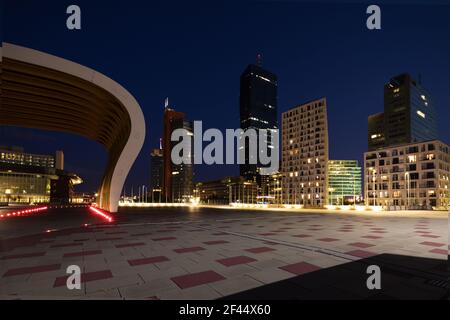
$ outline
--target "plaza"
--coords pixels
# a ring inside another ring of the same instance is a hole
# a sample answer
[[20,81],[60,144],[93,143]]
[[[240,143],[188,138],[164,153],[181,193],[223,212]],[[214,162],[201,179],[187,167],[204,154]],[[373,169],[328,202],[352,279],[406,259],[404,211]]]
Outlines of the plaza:
[[[36,216],[1,219],[0,262],[0,295],[2,299],[149,299],[153,300],[206,299],[371,299],[381,295],[391,298],[441,298],[445,293],[445,287],[438,285],[446,280],[447,239],[448,229],[447,212],[408,211],[396,212],[361,212],[322,210],[256,210],[236,208],[225,210],[218,207],[187,206],[159,208],[121,208],[112,223],[105,222],[84,207],[57,208]],[[383,288],[382,293],[368,290],[366,286],[366,267],[374,263],[381,267]],[[82,271],[82,290],[68,290],[66,286],[66,268],[71,265],[78,265]]]

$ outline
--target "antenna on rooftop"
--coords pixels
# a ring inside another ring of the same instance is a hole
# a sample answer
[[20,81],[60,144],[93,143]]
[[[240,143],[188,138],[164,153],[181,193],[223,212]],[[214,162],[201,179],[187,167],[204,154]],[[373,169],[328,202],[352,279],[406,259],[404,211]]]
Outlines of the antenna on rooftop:
[[166,110],[169,106],[169,99],[170,98],[166,97],[164,105]]
[[261,67],[262,65],[262,58],[263,60],[262,54],[258,53],[257,56],[256,60],[256,64]]

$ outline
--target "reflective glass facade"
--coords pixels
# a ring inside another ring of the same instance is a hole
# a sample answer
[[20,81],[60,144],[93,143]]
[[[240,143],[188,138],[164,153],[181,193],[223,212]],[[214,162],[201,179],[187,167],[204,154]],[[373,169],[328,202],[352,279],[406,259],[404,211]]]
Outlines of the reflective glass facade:
[[11,202],[36,203],[45,202],[49,202],[50,198],[51,184],[51,175],[46,175],[32,174],[12,172],[0,172],[0,202],[6,203]]
[[361,199],[361,184],[362,170],[357,160],[330,160],[328,163],[328,187],[330,204],[335,205],[340,205],[354,203]]

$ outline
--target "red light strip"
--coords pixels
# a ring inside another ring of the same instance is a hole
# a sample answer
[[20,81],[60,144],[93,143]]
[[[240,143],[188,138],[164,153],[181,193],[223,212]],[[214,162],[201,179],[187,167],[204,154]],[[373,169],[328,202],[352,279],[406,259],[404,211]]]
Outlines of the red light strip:
[[46,206],[44,207],[40,207],[32,209],[19,210],[19,211],[12,212],[1,214],[0,215],[0,219],[3,218],[17,217],[22,216],[26,216],[39,213],[43,213],[42,212],[47,210],[49,208]]
[[113,221],[112,217],[103,212],[98,209],[91,206],[90,205],[89,209],[109,222],[112,222]]

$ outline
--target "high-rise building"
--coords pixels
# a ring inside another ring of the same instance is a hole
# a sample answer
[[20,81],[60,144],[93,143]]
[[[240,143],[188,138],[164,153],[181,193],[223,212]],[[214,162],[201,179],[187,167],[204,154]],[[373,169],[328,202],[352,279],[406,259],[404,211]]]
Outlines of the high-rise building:
[[334,205],[356,204],[361,198],[361,181],[362,171],[357,160],[330,160],[328,163],[328,180],[329,204]]
[[[277,76],[261,67],[259,62],[258,65],[249,64],[240,77],[240,126],[242,130],[255,129],[258,134],[260,129],[271,130],[278,129],[277,110]],[[254,155],[249,154],[249,141],[245,141],[245,164],[240,164],[240,175],[246,178],[253,180],[259,176],[259,169],[264,167],[258,159],[253,159]],[[272,136],[270,131],[265,131],[268,143],[271,143]],[[261,149],[258,143],[257,150]],[[251,164],[251,162],[256,162],[256,164]]]
[[[173,202],[186,202],[190,201],[193,194],[194,185],[193,184],[193,164],[182,163],[178,165],[172,164],[172,191],[171,198]],[[182,129],[184,129],[188,132],[191,139],[193,138],[193,126],[192,122],[184,120],[182,125]],[[193,160],[193,141],[191,141],[191,147],[190,154],[186,156]]]
[[308,207],[322,207],[327,204],[328,196],[327,186],[328,180],[328,159],[329,161],[328,144],[327,104],[325,98],[321,98],[298,106],[282,114],[282,169],[283,177],[282,184],[283,202],[286,204],[299,204]]
[[[176,111],[169,107],[167,99],[164,114],[164,129],[162,142],[163,156],[163,172],[162,187],[163,201],[168,202],[187,202],[192,195],[193,187],[193,164],[174,164],[171,157],[172,149],[178,142],[172,142],[171,139],[172,132],[177,129],[184,129],[190,132],[190,137],[193,138],[193,133],[192,122],[186,121],[184,113]],[[192,149],[190,154],[185,156],[192,158]],[[192,142],[190,146],[194,146]]]
[[365,164],[365,190],[364,190],[366,205],[375,205],[395,209],[450,209],[450,147],[438,140],[424,142],[405,144],[367,152],[364,154]]
[[384,87],[384,113],[369,116],[368,123],[369,127],[368,138],[368,143],[370,151],[391,146],[419,142],[428,141],[438,139],[437,121],[435,109],[431,98],[428,92],[422,87],[421,83],[416,81],[408,74],[402,74],[391,79]]
[[160,202],[163,200],[162,193],[163,169],[163,152],[161,148],[153,149],[151,153],[150,164],[150,182],[151,190],[150,188],[152,202]]

